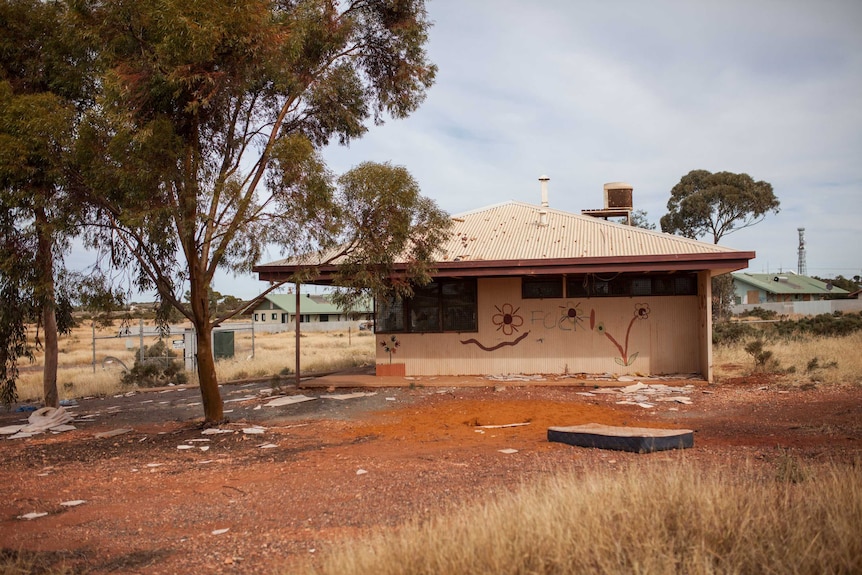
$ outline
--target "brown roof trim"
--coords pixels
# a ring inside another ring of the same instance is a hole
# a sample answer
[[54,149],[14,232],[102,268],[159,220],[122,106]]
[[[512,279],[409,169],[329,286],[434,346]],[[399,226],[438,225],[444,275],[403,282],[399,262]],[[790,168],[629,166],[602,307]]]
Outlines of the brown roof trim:
[[[684,254],[580,258],[525,260],[477,260],[437,262],[435,277],[478,277],[623,272],[683,271],[714,270],[723,273],[747,268],[749,260],[754,259],[755,251],[739,252],[721,252],[702,254]],[[311,266],[277,265],[261,265],[253,268],[261,281],[283,281],[298,269],[306,268]],[[329,283],[337,270],[337,266],[327,265],[318,267],[319,274],[314,283]]]

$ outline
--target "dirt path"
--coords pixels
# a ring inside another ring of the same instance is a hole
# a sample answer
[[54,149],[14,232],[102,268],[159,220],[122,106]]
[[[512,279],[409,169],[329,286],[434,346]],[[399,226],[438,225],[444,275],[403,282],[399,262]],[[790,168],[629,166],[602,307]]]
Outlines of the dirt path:
[[[293,558],[324,553],[340,540],[512,490],[526,480],[562,470],[612,469],[632,460],[661,462],[682,459],[734,464],[744,459],[768,465],[789,454],[811,460],[858,460],[862,454],[862,389],[783,390],[777,383],[739,381],[720,387],[697,385],[685,391],[692,404],[652,401],[650,408],[616,403],[629,399],[618,392],[569,387],[429,388],[309,390],[300,392],[316,400],[268,408],[263,384],[225,389],[226,408],[234,422],[222,428],[231,432],[204,436],[196,423],[201,413],[196,389],[82,401],[75,409],[77,430],[19,440],[0,439],[0,549],[32,558],[35,568],[63,563],[91,573],[270,573]],[[576,448],[546,441],[547,426],[589,423],[695,429],[694,449],[645,455]],[[27,414],[3,413],[0,426],[10,425]],[[340,400],[330,397],[358,391],[374,394]],[[107,439],[94,434],[117,429],[132,430]],[[27,521],[17,517],[34,511],[48,515]],[[482,428],[510,423],[530,423],[520,427]],[[72,508],[60,505],[73,499],[86,501]],[[255,425],[264,428],[262,433],[242,433]]]

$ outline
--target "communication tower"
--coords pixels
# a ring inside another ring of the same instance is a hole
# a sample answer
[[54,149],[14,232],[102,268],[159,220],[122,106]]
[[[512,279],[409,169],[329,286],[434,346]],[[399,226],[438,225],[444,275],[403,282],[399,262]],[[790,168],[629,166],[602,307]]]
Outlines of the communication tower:
[[797,229],[799,234],[798,259],[798,268],[797,273],[804,276],[807,275],[807,271],[806,256],[804,234],[805,230],[804,226]]

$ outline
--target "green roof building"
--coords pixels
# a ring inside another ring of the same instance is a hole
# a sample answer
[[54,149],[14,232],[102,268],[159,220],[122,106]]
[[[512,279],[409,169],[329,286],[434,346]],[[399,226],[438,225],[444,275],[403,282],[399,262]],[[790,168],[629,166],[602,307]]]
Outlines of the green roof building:
[[[355,324],[362,324],[372,319],[373,315],[373,306],[370,299],[353,310],[346,312],[331,302],[328,295],[301,294],[299,300],[299,320],[304,329],[313,327],[319,329],[344,329]],[[246,310],[252,317],[257,329],[271,325],[280,325],[287,329],[287,324],[293,326],[297,314],[296,309],[296,294],[268,294],[252,309]]]
[[758,304],[778,302],[785,302],[816,301],[828,299],[832,296],[846,296],[848,292],[829,283],[791,272],[771,274],[737,273],[733,274],[735,304]]

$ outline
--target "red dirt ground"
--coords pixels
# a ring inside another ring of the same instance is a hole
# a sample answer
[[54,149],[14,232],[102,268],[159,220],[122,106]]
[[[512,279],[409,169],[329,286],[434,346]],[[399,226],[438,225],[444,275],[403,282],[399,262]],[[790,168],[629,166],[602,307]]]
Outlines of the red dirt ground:
[[[791,454],[805,460],[859,461],[862,454],[862,388],[785,389],[773,378],[754,380],[738,378],[714,387],[698,381],[688,394],[693,404],[656,403],[654,409],[618,404],[619,394],[579,395],[592,387],[537,387],[532,384],[496,382],[489,387],[454,387],[458,381],[419,381],[420,387],[370,390],[376,395],[341,401],[323,399],[282,407],[260,407],[267,399],[246,399],[265,385],[223,390],[235,422],[222,426],[236,433],[203,436],[198,423],[201,414],[196,389],[82,401],[74,413],[98,415],[71,432],[0,442],[0,547],[5,555],[23,557],[33,562],[32,572],[64,565],[75,571],[93,573],[273,573],[299,557],[320,556],[343,539],[394,526],[517,488],[526,481],[561,470],[588,470],[620,467],[631,461],[701,460],[721,464],[748,460],[768,466]],[[546,441],[547,427],[591,422],[627,426],[695,429],[694,449],[644,455],[579,448]],[[95,433],[125,427],[133,431],[110,438],[96,439]],[[13,413],[0,416],[0,426],[12,424],[27,414]],[[239,431],[253,423],[267,428],[260,436]],[[48,512],[47,516],[28,521],[17,517],[30,512]],[[492,429],[478,426],[529,422],[526,426]],[[86,500],[76,508],[59,505],[67,500]],[[328,395],[322,390],[300,390],[307,395]],[[500,453],[503,448],[517,449],[517,454]]]

